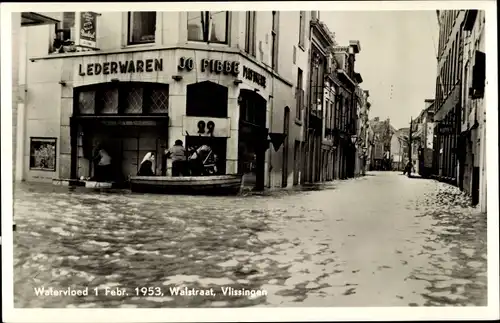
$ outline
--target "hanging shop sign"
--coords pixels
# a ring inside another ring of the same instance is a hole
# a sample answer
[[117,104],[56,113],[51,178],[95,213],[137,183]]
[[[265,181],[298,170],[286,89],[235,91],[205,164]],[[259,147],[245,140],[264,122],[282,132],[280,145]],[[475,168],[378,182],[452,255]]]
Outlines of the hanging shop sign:
[[114,61],[107,62],[101,63],[90,63],[85,66],[82,64],[79,65],[79,76],[85,76],[99,75],[102,73],[103,75],[118,74],[133,73],[152,72],[163,71],[163,59],[145,59],[147,60]]
[[452,134],[454,129],[452,124],[439,124],[438,126],[438,130],[439,134],[445,135],[443,134]]
[[281,145],[283,144],[285,139],[286,139],[287,135],[282,133],[269,133],[269,140],[272,144],[276,152],[280,149]]
[[184,116],[183,121],[183,133],[188,136],[218,137],[230,137],[230,118],[222,118],[196,117]]
[[[203,72],[207,71],[211,73],[220,74],[230,74],[236,76],[240,73],[239,67],[240,63],[237,61],[224,60],[206,59],[201,59],[200,64],[200,70]],[[190,71],[195,68],[195,62],[193,58],[189,57],[180,57],[178,65],[178,70],[185,70]]]
[[80,12],[79,17],[79,33],[78,31],[79,39],[79,45],[84,47],[93,48],[93,49],[97,48],[97,18],[98,14],[94,12]]
[[263,87],[264,88],[266,88],[266,77],[249,68],[245,66],[243,66],[243,74],[242,72],[243,77]]

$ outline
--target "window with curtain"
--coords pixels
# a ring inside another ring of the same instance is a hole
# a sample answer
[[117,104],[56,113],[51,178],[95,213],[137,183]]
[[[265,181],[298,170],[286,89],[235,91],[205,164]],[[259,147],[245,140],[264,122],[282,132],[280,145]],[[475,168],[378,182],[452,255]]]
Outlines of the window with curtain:
[[254,56],[256,55],[256,51],[255,40],[256,36],[255,32],[256,24],[256,12],[254,11],[247,11],[246,14],[246,20],[245,47],[245,51],[251,55]]
[[188,40],[193,41],[216,43],[221,43],[225,44],[228,43],[228,35],[229,11],[202,11],[196,12],[187,12],[187,18]]
[[129,17],[128,36],[128,44],[131,45],[136,44],[151,43],[155,43],[156,19],[156,12],[129,12],[128,17]]
[[305,26],[306,12],[304,11],[300,11],[299,31],[299,43],[298,41],[299,46],[304,46],[305,38]]
[[271,57],[271,61],[272,69],[276,71],[277,70],[278,62],[278,36],[279,30],[278,32],[279,18],[279,12],[277,11],[272,11],[272,28],[271,32],[272,40]]

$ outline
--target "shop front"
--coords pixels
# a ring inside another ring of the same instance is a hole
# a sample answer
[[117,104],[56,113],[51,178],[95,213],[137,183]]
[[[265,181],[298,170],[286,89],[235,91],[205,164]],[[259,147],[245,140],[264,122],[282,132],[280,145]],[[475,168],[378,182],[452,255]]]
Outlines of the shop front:
[[121,182],[136,174],[145,155],[149,152],[155,154],[154,175],[171,175],[171,160],[164,157],[165,150],[173,146],[176,140],[182,140],[186,149],[191,152],[201,147],[209,146],[215,164],[216,174],[244,174],[247,181],[262,190],[266,184],[266,152],[269,148],[268,125],[269,111],[267,98],[272,96],[268,85],[273,76],[261,67],[238,54],[197,50],[173,49],[107,54],[76,54],[63,57],[52,56],[34,60],[29,64],[30,82],[27,87],[29,98],[26,120],[26,144],[30,147],[25,154],[25,178],[30,181],[91,177],[96,175],[96,154],[100,148],[110,155],[113,172],[109,180]]
[[153,153],[156,158],[153,172],[159,175],[163,170],[162,151],[165,149],[168,137],[168,84],[161,84],[145,82],[112,82],[79,87],[74,88],[74,99],[73,112],[70,123],[71,151],[71,178],[91,178],[96,176],[99,150],[104,150],[111,158],[113,174],[108,174],[108,180],[119,182],[126,181],[130,175],[134,175],[138,172],[141,161],[148,152]]

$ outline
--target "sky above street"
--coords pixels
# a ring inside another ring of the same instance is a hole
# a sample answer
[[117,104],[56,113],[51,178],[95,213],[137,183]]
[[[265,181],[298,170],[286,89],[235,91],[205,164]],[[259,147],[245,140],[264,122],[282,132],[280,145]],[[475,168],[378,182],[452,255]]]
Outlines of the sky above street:
[[424,107],[424,99],[434,99],[436,73],[437,67],[436,52],[438,37],[438,24],[435,10],[427,11],[357,11],[345,12],[322,11],[319,18],[326,23],[331,31],[335,33],[336,41],[341,45],[347,45],[350,40],[359,40],[361,45],[361,52],[357,55],[355,68],[357,72],[361,73],[363,80],[361,87],[365,90],[369,90],[371,106],[370,117],[391,118],[391,124],[396,128],[409,127],[410,117],[417,117]]

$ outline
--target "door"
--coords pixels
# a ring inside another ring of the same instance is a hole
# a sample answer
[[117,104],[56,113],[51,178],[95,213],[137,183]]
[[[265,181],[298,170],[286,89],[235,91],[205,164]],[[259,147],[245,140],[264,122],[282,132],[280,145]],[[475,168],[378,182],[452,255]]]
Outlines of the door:
[[294,145],[294,170],[293,181],[293,185],[297,185],[299,184],[300,172],[301,167],[300,166],[300,141],[295,140]]
[[284,117],[283,133],[284,135],[283,152],[283,156],[282,161],[283,162],[282,169],[282,186],[283,188],[287,187],[288,183],[288,162],[289,144],[289,140],[288,136],[289,134],[290,108],[285,106]]

